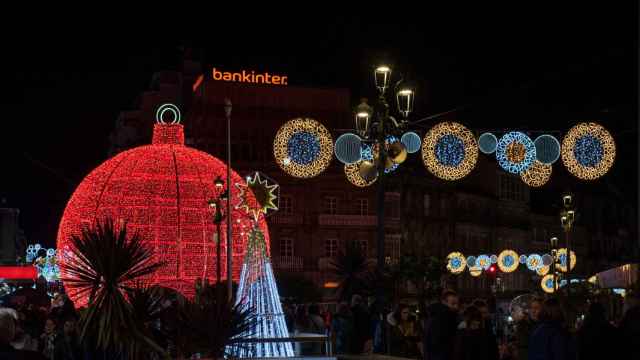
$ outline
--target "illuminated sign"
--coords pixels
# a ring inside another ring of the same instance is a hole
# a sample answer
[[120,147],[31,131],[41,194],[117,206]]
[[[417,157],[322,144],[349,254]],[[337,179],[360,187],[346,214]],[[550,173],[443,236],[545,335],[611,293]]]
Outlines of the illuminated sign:
[[240,72],[222,72],[213,67],[212,74],[213,79],[217,81],[235,82],[246,83],[261,84],[284,85],[288,85],[288,80],[287,76],[271,74],[267,72],[256,74],[255,71],[250,71],[243,70]]
[[33,266],[0,266],[0,279],[15,280],[35,280],[37,277],[37,269]]

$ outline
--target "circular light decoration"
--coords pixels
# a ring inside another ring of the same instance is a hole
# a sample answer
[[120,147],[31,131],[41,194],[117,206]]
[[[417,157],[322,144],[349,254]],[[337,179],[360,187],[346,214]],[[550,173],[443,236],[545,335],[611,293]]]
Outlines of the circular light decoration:
[[435,176],[441,179],[448,180],[458,180],[469,174],[475,166],[478,155],[478,146],[473,133],[461,124],[454,122],[444,122],[436,125],[427,133],[422,142],[422,154],[423,162],[427,169]]
[[491,260],[489,256],[485,255],[481,255],[477,257],[476,261],[476,265],[483,269],[483,270],[487,270],[490,266],[491,264]]
[[463,272],[466,266],[466,260],[462,254],[458,252],[451,252],[447,257],[447,268],[451,273],[456,274]]
[[543,276],[541,280],[541,287],[544,292],[549,293],[554,293],[556,288],[554,285],[554,278],[552,274],[548,274],[544,276]]
[[[391,144],[401,141],[398,138],[392,135],[388,135],[385,140],[385,148],[388,149]],[[391,166],[385,165],[385,175],[394,171],[399,167],[398,163],[391,162]],[[374,154],[377,159],[377,157],[378,151],[374,151]],[[389,156],[386,158],[390,160]]]
[[542,255],[542,260],[543,266],[550,266],[553,262],[553,257],[549,254],[546,254]]
[[533,164],[526,170],[520,173],[520,177],[524,183],[531,187],[540,187],[546,184],[551,177],[552,169],[552,165],[545,164],[537,160],[534,160]]
[[276,203],[278,200],[278,193],[279,185],[274,182],[271,185],[264,175],[261,179],[260,172],[255,172],[252,176],[248,176],[246,182],[242,183],[236,183],[235,186],[241,191],[239,196],[240,202],[236,207],[242,209],[248,214],[251,214],[256,222],[262,214],[266,215],[271,210],[278,211]]
[[421,142],[420,136],[417,133],[413,132],[407,132],[402,135],[401,140],[401,141],[405,146],[408,153],[415,153],[419,151],[420,150]]
[[467,266],[471,268],[472,267],[476,266],[476,257],[474,256],[471,256],[467,257]]
[[480,266],[472,266],[474,267],[469,267],[469,271],[471,276],[476,277],[480,276],[481,275],[483,270],[482,269]]
[[527,256],[523,254],[522,256],[521,254],[519,260],[520,264],[524,264],[523,265],[527,263]]
[[526,264],[528,269],[532,271],[536,271],[539,267],[543,266],[542,259],[542,257],[538,254],[530,254],[527,258]]
[[352,164],[357,162],[361,160],[362,156],[361,151],[361,139],[358,135],[351,133],[345,133],[337,138],[334,149],[335,154],[337,159],[344,164]]
[[528,169],[532,164],[536,157],[536,150],[534,144],[528,136],[521,132],[509,132],[502,137],[498,142],[496,150],[496,157],[501,167],[506,171],[515,174],[519,174]]
[[519,263],[519,259],[518,255],[515,251],[511,250],[503,250],[499,255],[497,264],[501,271],[507,273],[515,271],[518,267]]
[[582,123],[571,128],[564,138],[562,144],[562,161],[570,173],[579,178],[585,180],[594,180],[606,174],[612,166],[616,155],[616,149],[614,140],[608,131],[600,125],[595,123]]
[[294,177],[301,178],[310,178],[316,176],[325,170],[331,162],[331,154],[333,151],[333,144],[331,136],[326,127],[317,121],[309,118],[299,118],[288,121],[278,131],[274,140],[274,155],[277,163],[286,173]]
[[498,261],[498,256],[494,254],[490,256],[490,259],[492,264],[496,264]]
[[377,180],[377,176],[370,181],[366,181],[360,174],[359,167],[362,162],[362,160],[356,163],[345,165],[344,168],[345,175],[349,182],[358,187],[366,187],[372,185]]
[[536,138],[534,142],[535,147],[536,151],[536,159],[543,164],[550,165],[556,162],[560,156],[560,143],[553,135],[543,134]]
[[547,275],[550,269],[550,266],[546,265],[544,265],[540,267],[536,270],[537,275],[543,276]]
[[[565,248],[561,248],[557,250],[558,262],[556,266],[559,270],[563,272],[567,272],[567,249]],[[571,269],[572,271],[575,267],[577,259],[574,251],[571,251]]]
[[495,152],[497,147],[497,143],[498,141],[495,135],[491,133],[483,133],[478,139],[478,146],[481,152],[485,154],[491,154]]

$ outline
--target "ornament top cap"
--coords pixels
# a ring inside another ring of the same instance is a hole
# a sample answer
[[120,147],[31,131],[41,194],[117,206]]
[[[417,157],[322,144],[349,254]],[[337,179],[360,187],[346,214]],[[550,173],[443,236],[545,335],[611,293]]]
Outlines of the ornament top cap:
[[[159,124],[180,124],[181,120],[181,114],[179,108],[175,105],[171,103],[166,103],[160,106],[159,106],[156,112],[156,122]],[[164,118],[167,112],[173,113],[173,120],[169,123],[167,123]]]
[[[156,115],[156,123],[154,126],[153,133],[152,144],[179,145],[184,145],[184,127],[180,124],[181,116],[179,108],[175,105],[170,103],[166,103],[157,108]],[[172,113],[173,117],[172,122],[166,122],[165,119],[167,112]]]

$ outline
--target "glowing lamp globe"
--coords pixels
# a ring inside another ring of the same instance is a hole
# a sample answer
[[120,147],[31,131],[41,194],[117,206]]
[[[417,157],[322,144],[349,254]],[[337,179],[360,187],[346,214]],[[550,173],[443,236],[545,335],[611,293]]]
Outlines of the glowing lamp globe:
[[[204,152],[184,146],[184,127],[178,123],[169,124],[159,123],[154,126],[152,144],[125,151],[108,160],[89,173],[79,185],[68,202],[59,226],[56,249],[62,254],[60,266],[63,279],[66,275],[66,263],[74,260],[71,254],[71,235],[80,235],[83,227],[90,227],[98,222],[110,217],[116,225],[126,224],[128,233],[138,232],[144,244],[152,250],[157,258],[165,263],[162,268],[142,280],[150,285],[155,284],[174,289],[189,297],[194,296],[196,279],[208,279],[210,283],[215,283],[216,257],[216,227],[213,221],[214,210],[208,205],[208,201],[217,199],[226,188],[226,165],[218,159]],[[231,171],[233,255],[233,280],[238,281],[242,265],[247,235],[252,227],[252,219],[241,209],[234,206],[240,198],[240,189],[233,184],[243,183],[243,179],[236,173]],[[226,280],[226,219],[221,223],[221,248],[222,278]],[[263,216],[257,222],[268,244],[268,228]],[[67,289],[78,307],[86,304],[86,299],[77,298],[71,289]],[[213,181],[218,177],[224,179],[225,185],[216,188]],[[223,213],[226,213],[226,201],[221,201]]]

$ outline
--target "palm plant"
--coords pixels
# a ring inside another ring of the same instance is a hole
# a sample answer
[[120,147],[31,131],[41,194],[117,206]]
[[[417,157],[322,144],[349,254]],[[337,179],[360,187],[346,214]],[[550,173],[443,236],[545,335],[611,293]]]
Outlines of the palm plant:
[[342,300],[349,300],[351,296],[357,293],[364,294],[368,293],[367,289],[369,288],[373,278],[372,266],[371,262],[363,254],[360,248],[354,242],[348,242],[344,250],[339,253],[336,259],[332,259],[329,265],[331,270],[335,274],[339,281],[339,285],[337,289],[337,295]]
[[65,285],[79,298],[88,297],[88,307],[80,316],[80,339],[82,343],[90,342],[97,348],[120,358],[135,358],[136,348],[146,347],[162,353],[161,349],[151,340],[139,326],[140,320],[132,305],[128,300],[132,295],[137,308],[140,299],[136,297],[133,285],[143,277],[151,274],[163,265],[154,260],[151,251],[144,246],[138,233],[129,236],[125,224],[117,230],[112,221],[107,219],[103,223],[99,222],[93,227],[83,229],[80,236],[74,235],[71,240],[72,248],[72,256],[66,263]]

